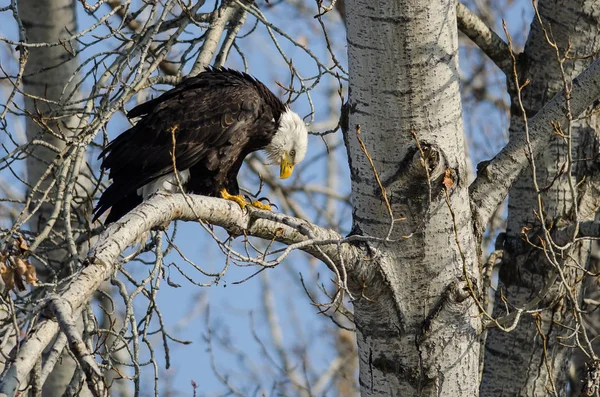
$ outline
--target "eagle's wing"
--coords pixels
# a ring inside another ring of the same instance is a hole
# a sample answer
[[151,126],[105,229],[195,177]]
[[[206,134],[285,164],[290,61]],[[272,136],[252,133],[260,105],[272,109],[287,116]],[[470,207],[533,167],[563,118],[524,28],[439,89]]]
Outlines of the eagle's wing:
[[[243,143],[245,131],[252,130],[252,125],[259,119],[269,115],[272,111],[258,92],[252,80],[230,75],[225,79],[201,78],[202,74],[160,97],[139,106],[133,110],[134,114],[146,114],[137,124],[123,133],[109,144],[100,155],[104,158],[101,168],[110,169],[108,176],[114,180],[101,197],[96,208],[96,218],[117,202],[158,177],[171,173],[174,169],[172,154],[174,148],[177,169],[181,171],[189,168],[208,155],[214,155],[214,149],[226,145]],[[173,145],[173,134],[176,141]]]
[[217,90],[223,86],[256,85],[263,86],[248,74],[231,69],[208,67],[206,71],[195,76],[187,78],[170,90],[164,93],[158,97],[141,104],[135,107],[127,113],[128,118],[138,117],[150,113],[160,104],[178,96],[183,92],[197,89],[206,91]]

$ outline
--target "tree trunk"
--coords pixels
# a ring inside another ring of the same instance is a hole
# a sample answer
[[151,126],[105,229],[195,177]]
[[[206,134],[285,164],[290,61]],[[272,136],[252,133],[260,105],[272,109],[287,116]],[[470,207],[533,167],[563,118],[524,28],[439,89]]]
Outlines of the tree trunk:
[[[508,334],[496,329],[490,331],[486,342],[484,373],[481,391],[481,396],[526,396],[565,395],[569,361],[573,348],[574,307],[567,290],[572,289],[573,295],[579,299],[583,272],[570,265],[577,263],[584,267],[589,259],[590,242],[581,242],[557,255],[566,254],[567,260],[559,260],[570,288],[561,285],[559,279],[538,307],[546,309],[537,314],[524,316],[515,330]],[[571,131],[566,124],[561,126],[565,134],[572,136],[572,155],[576,162],[568,157],[568,147],[564,140],[556,139],[548,149],[537,156],[535,160],[537,183],[541,191],[543,218],[548,228],[594,219],[596,202],[591,192],[593,182],[588,167],[590,162],[580,160],[594,158],[588,154],[593,147],[595,118],[584,118],[571,122]],[[534,187],[531,170],[527,169],[511,189],[508,204],[508,221],[504,260],[500,272],[501,283],[497,291],[495,316],[503,316],[505,305],[500,295],[517,308],[523,307],[535,297],[556,274],[544,251],[533,247],[523,239],[522,231],[525,227],[540,231],[538,196]],[[569,59],[564,64],[566,78],[569,82],[591,63],[591,58],[585,58],[598,50],[596,38],[600,32],[596,1],[583,0],[567,2],[551,0],[539,2],[539,14],[548,33],[557,43],[562,58],[570,44]],[[522,85],[527,79],[530,83],[523,89],[523,104],[529,119],[551,98],[564,87],[563,78],[555,49],[549,44],[535,15],[524,52],[519,61],[519,78]],[[511,123],[511,140],[524,131],[523,116],[516,98],[512,92]],[[548,134],[553,134],[552,126],[548,125]],[[573,163],[573,170],[568,169],[569,162]],[[534,244],[539,245],[541,241],[535,238]],[[577,202],[577,213],[574,206]]]
[[[29,48],[29,57],[25,67],[25,74],[23,80],[24,90],[28,94],[25,98],[26,109],[33,117],[26,117],[26,134],[30,142],[35,139],[45,142],[46,145],[32,145],[31,155],[27,157],[27,180],[30,190],[36,188],[37,196],[41,197],[52,181],[58,183],[61,170],[60,166],[54,167],[52,172],[43,178],[50,165],[67,145],[67,140],[75,135],[79,118],[64,103],[77,100],[76,87],[78,81],[74,74],[79,65],[76,57],[77,41],[65,41],[63,45],[45,46]],[[27,40],[31,43],[55,43],[68,37],[77,31],[76,20],[76,2],[72,0],[20,0],[18,5],[21,18],[26,29]],[[64,225],[64,217],[62,211],[53,213],[57,204],[45,203],[31,221],[32,230],[40,231],[51,218],[57,221],[55,229],[61,230],[60,225]],[[53,247],[49,247],[54,251],[50,258],[57,272],[61,270],[62,262],[67,254],[59,231]],[[41,276],[48,275],[48,269],[40,268]],[[49,196],[55,198],[55,188]],[[49,133],[47,129],[52,129],[54,133]],[[48,128],[39,128],[43,124]]]
[[[346,0],[350,89],[347,124],[344,131],[351,171],[354,226],[352,234],[375,237],[382,240],[367,243],[371,256],[364,259],[371,272],[364,280],[354,280],[354,303],[360,366],[359,373],[362,396],[403,396],[476,395],[479,383],[478,352],[480,320],[468,290],[478,276],[477,255],[469,208],[459,87],[457,29],[454,1],[404,0],[385,0],[373,2]],[[443,181],[448,187],[448,203]],[[366,154],[361,147],[361,140],[365,144]]]
[[[25,97],[25,108],[34,117],[26,117],[26,133],[29,141],[37,139],[45,142],[51,146],[33,145],[31,155],[27,157],[27,180],[31,189],[37,186],[39,198],[52,182],[58,179],[59,169],[55,168],[38,186],[40,180],[59,152],[66,147],[66,139],[74,135],[79,118],[72,114],[65,114],[64,102],[77,100],[75,93],[77,81],[74,77],[76,69],[79,65],[76,55],[77,41],[65,41],[64,45],[46,46],[29,48],[29,55],[23,80],[24,91],[29,95]],[[69,37],[77,31],[75,0],[19,0],[18,4],[20,17],[26,30],[27,41],[31,43],[54,43]],[[65,247],[63,209],[55,212],[56,205],[48,202],[43,205],[30,224],[32,230],[41,231],[50,219],[56,219],[53,231],[54,246],[48,248],[52,250],[48,258],[56,273],[62,274],[68,253]],[[76,364],[69,354],[64,354],[44,385],[43,396],[62,396],[73,376]],[[44,280],[52,275],[46,267],[38,267],[38,275]],[[52,134],[39,127],[40,120],[56,133]],[[84,387],[80,395],[85,395],[89,391]],[[50,197],[54,197],[56,190],[51,190]],[[76,205],[68,201],[65,205]],[[65,135],[65,139],[56,135]]]

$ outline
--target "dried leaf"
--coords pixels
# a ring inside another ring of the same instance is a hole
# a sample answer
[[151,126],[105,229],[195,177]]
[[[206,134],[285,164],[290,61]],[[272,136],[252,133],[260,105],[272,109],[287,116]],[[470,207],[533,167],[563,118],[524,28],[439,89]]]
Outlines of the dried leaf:
[[25,282],[31,285],[36,286],[37,286],[39,280],[37,278],[35,266],[28,262],[26,262],[27,266],[27,269],[25,275]]
[[5,290],[8,291],[12,290],[14,286],[14,278],[13,273],[14,275],[13,269],[3,263],[2,262],[0,269],[0,273],[3,281],[5,285]]
[[27,262],[21,258],[15,256],[14,261],[14,262],[16,266],[15,270],[18,276],[22,276],[26,274],[27,272]]
[[23,253],[27,252],[29,248],[28,247],[27,241],[21,236],[20,235],[18,239],[19,241],[19,247],[22,253]]
[[451,170],[449,169],[448,168],[445,172],[445,174],[443,180],[443,184],[446,188],[450,188],[453,187],[454,183],[454,182],[451,177]]

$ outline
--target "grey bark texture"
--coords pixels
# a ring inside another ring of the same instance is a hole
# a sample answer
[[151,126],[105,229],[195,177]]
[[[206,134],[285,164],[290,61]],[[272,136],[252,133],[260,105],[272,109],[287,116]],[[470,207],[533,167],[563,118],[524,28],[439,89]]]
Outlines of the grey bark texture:
[[[538,315],[524,316],[513,333],[505,333],[496,329],[491,330],[487,339],[481,396],[525,396],[566,395],[569,363],[575,341],[573,330],[576,324],[573,312],[576,308],[566,292],[564,284],[557,283],[546,296],[541,297],[540,307],[549,308]],[[549,43],[537,17],[532,22],[524,52],[519,59],[518,76],[522,85],[527,79],[529,83],[523,90],[523,104],[528,117],[533,117],[549,99],[564,89],[563,76],[558,62],[570,46],[569,59],[564,62],[565,79],[569,81],[581,73],[593,60],[588,56],[598,50],[597,38],[600,32],[600,15],[597,1],[539,1],[538,6],[539,16],[551,40],[556,40],[560,54]],[[579,159],[574,163],[569,156],[569,148],[563,139],[554,139],[548,149],[535,153],[536,181],[541,191],[543,218],[549,228],[570,223],[594,220],[597,207],[597,178],[590,167],[597,145],[596,116],[560,124],[566,134],[572,137],[571,157]],[[540,229],[540,208],[531,170],[526,170],[512,187],[509,194],[507,236],[504,246],[505,253],[500,273],[501,282],[496,298],[496,316],[503,316],[505,306],[500,296],[517,307],[523,307],[549,283],[555,272],[547,259],[546,252],[527,243],[523,238],[523,228]],[[572,287],[574,296],[580,300],[583,271],[573,264],[586,267],[589,261],[590,243],[584,241],[559,252],[567,258],[558,261],[564,269],[566,280]],[[523,137],[523,116],[513,91],[512,96],[510,140],[515,140]],[[582,384],[574,384],[573,392],[578,393]],[[553,134],[552,128],[546,124],[546,134]]]
[[[374,242],[367,244],[371,253],[370,274],[360,299],[354,302],[360,367],[359,376],[362,396],[400,396],[476,395],[478,386],[478,334],[482,327],[475,304],[468,297],[466,276],[478,278],[477,256],[469,205],[458,72],[458,51],[455,1],[382,1],[370,2],[345,0],[348,33],[349,81],[348,120],[344,133],[351,167],[354,233],[391,239],[395,242]],[[447,202],[443,181],[447,169],[454,184],[448,187],[449,197]],[[366,148],[364,153],[357,135],[358,129]],[[379,187],[375,172],[382,183]]]

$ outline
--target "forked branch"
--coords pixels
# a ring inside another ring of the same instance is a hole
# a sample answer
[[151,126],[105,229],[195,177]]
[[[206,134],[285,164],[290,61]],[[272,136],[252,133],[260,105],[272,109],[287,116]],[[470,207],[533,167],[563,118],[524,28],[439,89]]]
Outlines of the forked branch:
[[[495,210],[503,201],[512,185],[529,163],[526,155],[527,145],[525,134],[520,134],[509,142],[505,146],[484,168],[479,171],[477,177],[470,187],[471,204],[475,229],[481,236]],[[529,119],[529,143],[532,153],[540,153],[551,141],[555,135],[553,125],[561,124],[567,125],[567,110],[564,91],[560,91],[538,111],[536,115]],[[570,94],[570,101],[571,113],[576,117],[600,97],[600,60],[597,60],[572,81],[572,90]]]
[[512,72],[512,65],[511,50],[506,42],[483,21],[478,16],[473,13],[463,4],[457,3],[456,11],[457,13],[457,23],[459,30],[477,45],[502,71],[505,75],[510,76]]

